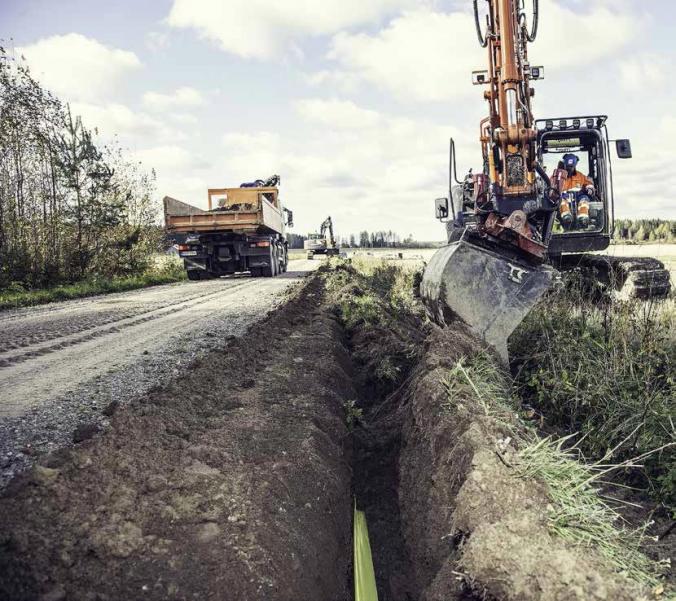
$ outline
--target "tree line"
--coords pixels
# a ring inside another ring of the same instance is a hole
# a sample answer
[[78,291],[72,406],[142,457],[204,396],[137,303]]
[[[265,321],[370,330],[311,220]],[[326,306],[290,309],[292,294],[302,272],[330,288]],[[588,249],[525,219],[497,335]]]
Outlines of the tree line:
[[649,219],[615,219],[614,239],[620,241],[651,242],[676,242],[676,221],[671,220]]
[[128,160],[121,149],[113,145],[100,146],[95,140],[95,133],[70,108],[38,83],[25,65],[14,61],[0,47],[0,289],[12,286],[30,288],[43,287],[100,276],[107,277],[139,274],[147,268],[161,240],[162,232],[157,226],[157,206],[153,198],[155,173],[146,173],[139,164]]
[[[356,234],[350,234],[346,236],[337,235],[336,240],[341,248],[422,248],[439,246],[439,242],[423,242],[415,240],[411,234],[403,238],[397,233],[390,230],[387,231],[383,230],[372,232],[364,230]],[[287,234],[290,248],[296,249],[303,248],[303,244],[307,237],[302,235],[294,234]]]

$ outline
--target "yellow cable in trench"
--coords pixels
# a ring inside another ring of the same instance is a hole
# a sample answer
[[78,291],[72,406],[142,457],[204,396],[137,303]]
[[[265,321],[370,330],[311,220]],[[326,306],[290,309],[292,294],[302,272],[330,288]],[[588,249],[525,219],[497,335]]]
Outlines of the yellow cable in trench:
[[378,601],[375,577],[366,519],[364,512],[356,509],[356,504],[355,502],[354,513],[353,540],[354,562],[354,601]]

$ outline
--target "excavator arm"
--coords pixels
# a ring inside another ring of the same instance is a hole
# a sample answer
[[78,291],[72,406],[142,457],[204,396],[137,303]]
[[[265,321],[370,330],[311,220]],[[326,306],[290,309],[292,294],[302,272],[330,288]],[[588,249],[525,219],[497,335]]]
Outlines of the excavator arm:
[[[435,253],[425,270],[421,284],[421,295],[431,316],[442,325],[457,319],[463,321],[507,360],[507,338],[551,283],[555,270],[542,264],[547,258],[547,243],[559,201],[558,179],[551,180],[538,162],[536,147],[537,138],[531,104],[534,91],[530,82],[541,77],[543,68],[531,67],[528,56],[528,45],[536,37],[539,9],[538,0],[533,0],[533,20],[529,30],[523,0],[474,0],[475,21],[480,44],[487,49],[488,69],[473,73],[473,83],[486,86],[484,94],[489,114],[480,122],[480,141],[484,162],[484,172],[467,176],[473,214],[458,239]],[[486,4],[485,29],[481,24],[479,2]]]
[[325,237],[327,230],[329,234],[327,248],[333,248],[336,246],[335,241],[333,229],[332,220],[330,216],[320,225],[320,236]]
[[[474,83],[487,86],[484,97],[488,105],[488,116],[480,123],[480,140],[484,162],[484,172],[472,176],[473,196],[476,218],[475,234],[494,246],[516,246],[527,261],[542,262],[547,258],[547,244],[560,196],[560,177],[552,182],[538,161],[536,149],[536,133],[531,101],[535,93],[531,82],[542,77],[544,68],[531,66],[528,56],[528,44],[535,40],[538,24],[539,0],[533,0],[533,21],[529,31],[522,0],[473,0],[479,42],[487,48],[488,70],[474,73]],[[485,34],[480,27],[479,1],[487,5]]]

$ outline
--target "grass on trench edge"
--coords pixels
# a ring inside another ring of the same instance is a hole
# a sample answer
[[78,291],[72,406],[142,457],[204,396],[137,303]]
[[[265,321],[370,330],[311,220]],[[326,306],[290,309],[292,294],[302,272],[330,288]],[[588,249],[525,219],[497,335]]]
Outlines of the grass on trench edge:
[[46,289],[19,291],[0,291],[0,311],[10,309],[45,304],[53,302],[69,300],[91,296],[132,290],[157,285],[177,282],[186,279],[184,269],[162,269],[164,270],[153,271],[140,275],[107,279],[103,278],[96,278],[75,283],[62,285]]
[[648,524],[633,530],[622,524],[622,517],[605,499],[597,486],[608,473],[620,468],[636,467],[641,458],[616,465],[584,462],[576,446],[569,446],[575,434],[556,440],[550,437],[542,438],[524,421],[518,418],[517,404],[512,396],[508,376],[496,366],[485,352],[481,351],[472,356],[461,358],[449,372],[443,382],[448,394],[449,403],[456,407],[460,398],[477,404],[485,415],[497,420],[512,433],[517,446],[518,461],[514,467],[520,478],[534,478],[546,484],[551,504],[547,517],[551,533],[573,544],[595,549],[608,568],[654,590],[660,586],[660,576],[669,568],[665,564],[651,560],[640,550]]

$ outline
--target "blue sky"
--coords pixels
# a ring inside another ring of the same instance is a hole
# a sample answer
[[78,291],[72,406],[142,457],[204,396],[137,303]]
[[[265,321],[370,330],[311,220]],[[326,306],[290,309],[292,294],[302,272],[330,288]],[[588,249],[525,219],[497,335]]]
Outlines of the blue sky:
[[[205,204],[207,187],[229,186],[279,172],[286,204],[294,210],[298,233],[312,230],[330,213],[341,234],[367,229],[391,229],[425,239],[441,239],[444,230],[433,219],[432,199],[446,191],[447,137],[457,137],[462,167],[479,166],[477,126],[485,111],[480,89],[470,86],[470,70],[484,67],[485,55],[477,44],[470,16],[471,1],[415,0],[224,0],[110,1],[88,0],[4,0],[0,4],[0,38],[12,40],[18,56],[24,55],[37,78],[68,102],[104,140],[114,136],[158,176],[158,196],[169,195],[197,204]],[[667,184],[676,180],[676,93],[674,85],[676,15],[667,0],[541,0],[541,34],[531,50],[532,61],[546,66],[546,80],[536,83],[535,116],[587,113],[608,113],[611,136],[632,138],[635,159],[616,164],[617,215],[676,218],[676,205]]]

